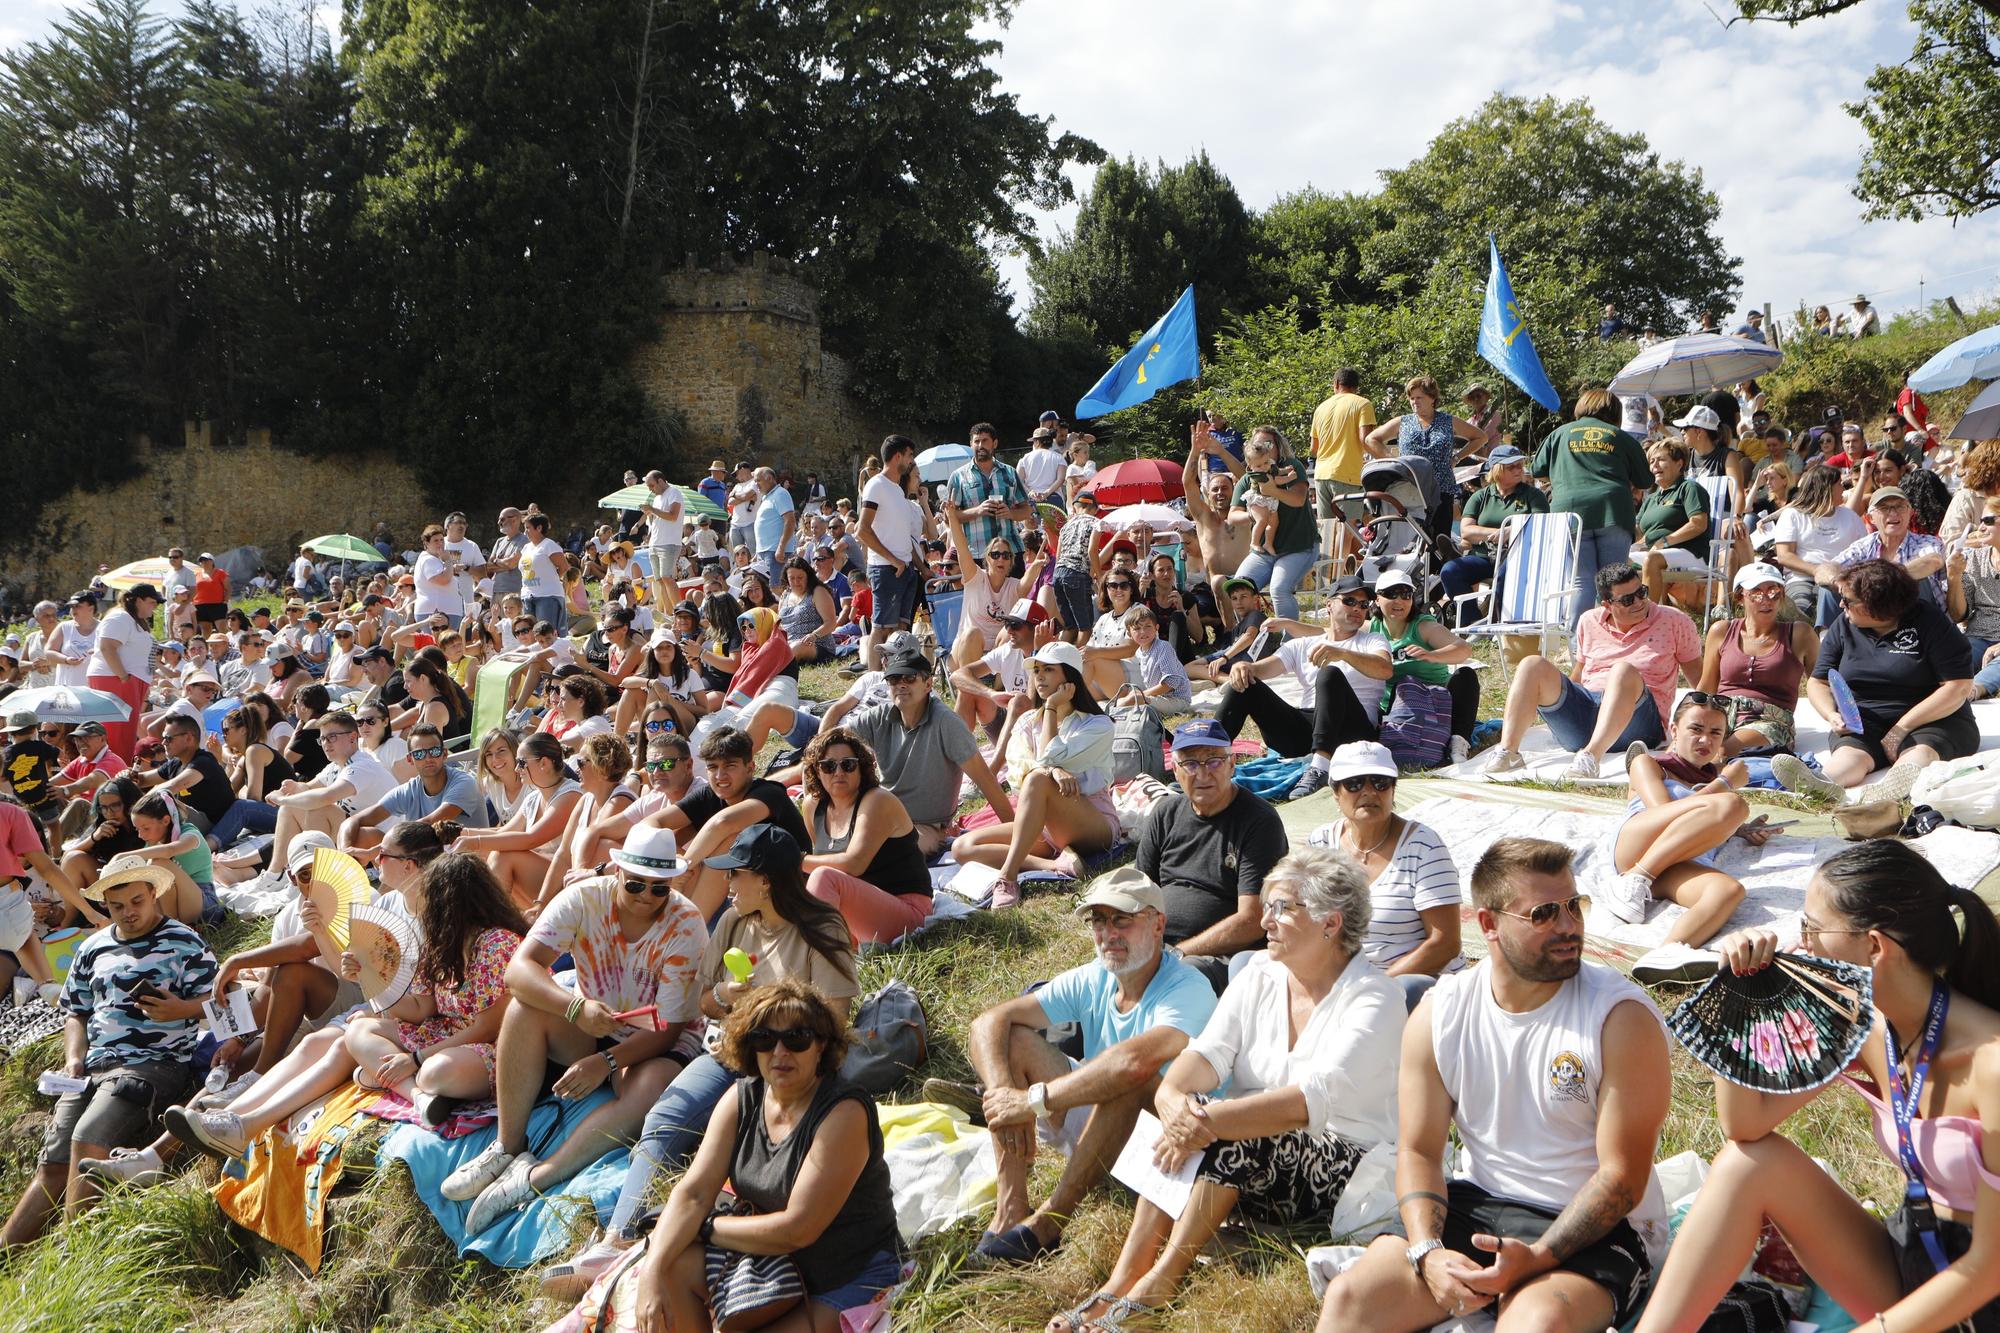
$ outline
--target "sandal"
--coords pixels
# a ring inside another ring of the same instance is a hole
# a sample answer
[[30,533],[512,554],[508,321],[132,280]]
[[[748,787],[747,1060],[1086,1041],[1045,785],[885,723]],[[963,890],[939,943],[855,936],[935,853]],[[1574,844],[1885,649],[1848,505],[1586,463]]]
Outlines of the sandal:
[[[1088,1321],[1077,1333],[1127,1333],[1130,1327],[1157,1327],[1156,1319],[1162,1307],[1141,1304],[1127,1297],[1117,1297],[1105,1314]],[[1126,1321],[1135,1317],[1143,1322],[1137,1325],[1128,1325]]]
[[1059,1333],[1083,1333],[1091,1321],[1084,1319],[1086,1311],[1098,1304],[1114,1305],[1120,1298],[1112,1293],[1100,1291],[1091,1295],[1083,1302],[1065,1312],[1052,1317],[1045,1329],[1045,1333],[1053,1333],[1053,1326],[1061,1320],[1065,1326]]

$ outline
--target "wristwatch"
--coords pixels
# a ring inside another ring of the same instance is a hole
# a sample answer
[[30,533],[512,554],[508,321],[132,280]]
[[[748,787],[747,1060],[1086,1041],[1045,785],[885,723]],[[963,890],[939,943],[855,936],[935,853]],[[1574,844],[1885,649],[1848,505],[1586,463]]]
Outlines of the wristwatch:
[[609,1072],[615,1073],[619,1067],[614,1049],[607,1049],[600,1053],[607,1064]]
[[1414,1243],[1406,1249],[1405,1256],[1420,1281],[1423,1277],[1421,1263],[1428,1254],[1443,1247],[1444,1243],[1441,1239],[1434,1238]]
[[1027,1091],[1027,1102],[1032,1114],[1039,1118],[1046,1116],[1048,1112],[1047,1101],[1047,1084],[1042,1081],[1030,1085]]
[[711,1214],[704,1217],[698,1226],[696,1240],[705,1245],[712,1243],[715,1216]]

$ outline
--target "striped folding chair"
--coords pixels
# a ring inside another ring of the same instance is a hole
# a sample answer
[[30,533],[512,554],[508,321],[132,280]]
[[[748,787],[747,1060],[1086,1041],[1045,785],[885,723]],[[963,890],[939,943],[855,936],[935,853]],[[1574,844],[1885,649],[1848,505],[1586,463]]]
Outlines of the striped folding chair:
[[[1565,512],[1510,516],[1502,526],[1490,594],[1470,593],[1454,599],[1454,619],[1462,619],[1464,604],[1488,597],[1485,618],[1457,630],[1463,638],[1533,636],[1541,639],[1543,656],[1551,655],[1553,635],[1569,638],[1568,614],[1576,573],[1581,527],[1579,515]],[[1506,654],[1501,654],[1502,681],[1507,677]]]

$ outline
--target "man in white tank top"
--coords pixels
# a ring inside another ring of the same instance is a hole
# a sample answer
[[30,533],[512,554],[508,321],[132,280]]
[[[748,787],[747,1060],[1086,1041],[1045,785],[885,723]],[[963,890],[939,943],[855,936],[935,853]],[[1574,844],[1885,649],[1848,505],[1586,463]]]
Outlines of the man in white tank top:
[[[1500,1333],[1521,1329],[1600,1330],[1625,1323],[1643,1298],[1666,1240],[1664,1206],[1651,1168],[1671,1095],[1663,1021],[1643,991],[1611,967],[1582,963],[1583,923],[1568,847],[1535,838],[1505,838],[1492,845],[1472,872],[1472,894],[1488,960],[1443,980],[1419,1005],[1406,1028],[1401,1058],[1398,1163],[1400,1233],[1380,1237],[1327,1291],[1318,1330],[1414,1331],[1494,1305]],[[1458,1178],[1446,1182],[1447,1131],[1455,1122],[1463,1148]]]

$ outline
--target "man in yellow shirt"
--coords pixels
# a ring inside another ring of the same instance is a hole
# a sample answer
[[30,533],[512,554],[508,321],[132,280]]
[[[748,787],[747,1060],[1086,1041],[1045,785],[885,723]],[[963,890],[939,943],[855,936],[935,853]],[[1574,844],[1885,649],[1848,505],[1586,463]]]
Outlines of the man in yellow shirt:
[[1372,402],[1358,394],[1359,372],[1352,368],[1343,368],[1334,375],[1334,392],[1314,409],[1311,426],[1310,449],[1314,461],[1315,487],[1322,538],[1321,549],[1329,552],[1332,535],[1339,527],[1338,499],[1359,492],[1362,469],[1367,452],[1363,437],[1377,424]]

